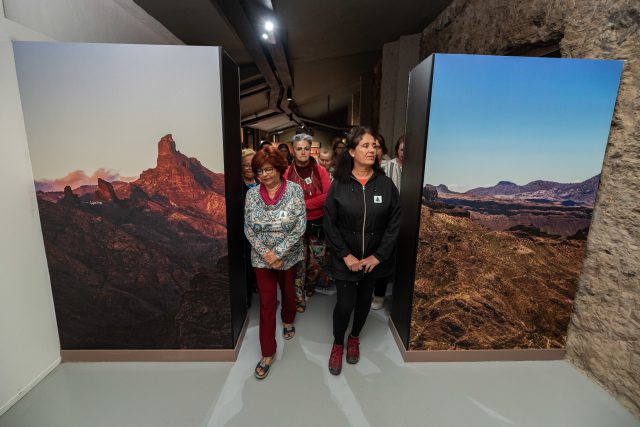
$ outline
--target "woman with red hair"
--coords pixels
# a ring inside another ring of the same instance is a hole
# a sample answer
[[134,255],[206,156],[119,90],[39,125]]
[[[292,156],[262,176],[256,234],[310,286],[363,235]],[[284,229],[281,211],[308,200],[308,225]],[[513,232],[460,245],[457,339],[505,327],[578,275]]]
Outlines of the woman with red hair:
[[283,175],[288,166],[287,162],[275,147],[265,146],[252,158],[252,169],[262,183],[246,192],[244,232],[251,245],[251,263],[255,270],[260,300],[260,341],[262,356],[255,370],[255,378],[262,379],[266,377],[276,353],[276,342],[275,338],[277,298],[277,283],[280,284],[282,303],[281,317],[283,325],[283,336],[287,341],[295,335],[294,321],[296,313],[296,304],[294,284],[296,271],[294,266],[303,259],[302,236],[306,228],[306,214],[304,197],[302,187],[285,179]]

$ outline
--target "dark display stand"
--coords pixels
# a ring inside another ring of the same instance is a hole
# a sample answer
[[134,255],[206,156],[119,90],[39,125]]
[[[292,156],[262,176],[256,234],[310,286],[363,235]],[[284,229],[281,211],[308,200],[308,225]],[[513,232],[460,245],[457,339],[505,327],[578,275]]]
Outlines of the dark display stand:
[[428,133],[430,103],[435,56],[431,55],[412,70],[409,77],[409,89],[407,109],[407,119],[405,133],[405,160],[403,168],[402,190],[400,196],[400,200],[402,208],[400,233],[398,241],[397,256],[394,292],[394,300],[391,315],[391,319],[402,343],[406,349],[409,343],[417,249],[420,220],[420,210],[422,187],[427,145],[426,137]]
[[432,91],[435,63],[438,56],[434,54],[423,61],[410,72],[406,127],[405,132],[405,161],[403,169],[402,189],[400,198],[402,209],[397,259],[394,292],[394,300],[390,318],[390,326],[404,360],[410,362],[496,361],[501,360],[558,360],[564,357],[564,349],[527,349],[450,351],[446,350],[409,350],[414,293],[414,288],[421,213],[423,182],[427,150]]
[[247,304],[245,264],[243,245],[244,226],[243,221],[244,217],[238,213],[243,211],[244,201],[243,201],[241,161],[241,133],[239,95],[239,72],[238,67],[228,54],[220,49],[221,77],[223,140],[224,154],[227,224],[229,267],[233,345],[237,346],[247,313]]

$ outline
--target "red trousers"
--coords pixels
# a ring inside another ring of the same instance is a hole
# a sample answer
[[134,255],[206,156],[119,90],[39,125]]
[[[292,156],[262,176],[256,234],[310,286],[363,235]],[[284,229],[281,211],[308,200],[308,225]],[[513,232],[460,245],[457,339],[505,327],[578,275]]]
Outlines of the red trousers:
[[287,270],[280,270],[260,268],[255,268],[257,285],[259,293],[260,305],[260,326],[259,333],[262,357],[271,357],[276,351],[275,331],[276,327],[277,291],[277,283],[279,283],[281,292],[282,300],[281,318],[283,323],[293,323],[296,315],[295,282],[296,269],[295,266]]

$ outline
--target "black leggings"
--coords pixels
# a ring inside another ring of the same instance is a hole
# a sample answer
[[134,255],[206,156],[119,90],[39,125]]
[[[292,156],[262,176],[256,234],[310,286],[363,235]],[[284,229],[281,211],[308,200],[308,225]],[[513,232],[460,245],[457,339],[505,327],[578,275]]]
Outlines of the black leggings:
[[374,295],[377,297],[385,297],[386,294],[387,284],[390,278],[389,277],[386,277],[382,278],[376,279],[375,286]]
[[366,277],[358,282],[342,281],[336,281],[337,299],[333,314],[333,324],[334,344],[340,345],[344,345],[344,337],[352,312],[354,312],[354,317],[351,334],[352,336],[357,337],[365,323],[367,317],[371,306],[371,300],[376,280]]

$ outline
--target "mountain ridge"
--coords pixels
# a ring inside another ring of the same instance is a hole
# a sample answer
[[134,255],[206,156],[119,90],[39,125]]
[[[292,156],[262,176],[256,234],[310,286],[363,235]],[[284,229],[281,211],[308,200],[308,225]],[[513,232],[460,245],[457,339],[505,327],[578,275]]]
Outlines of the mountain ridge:
[[565,183],[543,180],[535,180],[523,185],[519,185],[512,182],[504,180],[500,181],[495,185],[490,187],[479,187],[468,190],[462,193],[451,192],[446,185],[442,184],[435,187],[440,194],[459,194],[483,197],[491,197],[507,199],[515,199],[546,203],[562,203],[592,206],[595,204],[596,193],[600,180],[600,174],[598,174],[579,183]]

